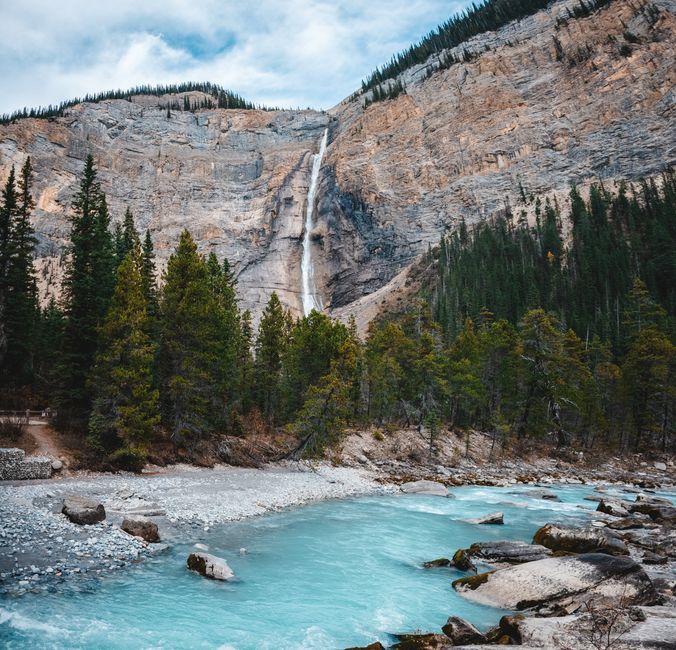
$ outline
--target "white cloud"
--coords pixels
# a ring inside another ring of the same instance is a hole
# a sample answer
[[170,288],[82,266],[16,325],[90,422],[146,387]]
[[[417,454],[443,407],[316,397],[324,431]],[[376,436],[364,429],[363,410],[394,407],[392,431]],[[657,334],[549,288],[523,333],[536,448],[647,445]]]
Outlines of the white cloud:
[[25,106],[45,105],[88,93],[143,84],[170,83],[191,80],[216,82],[256,102],[283,106],[328,108],[356,89],[365,75],[469,3],[465,0],[446,2],[439,0],[344,0],[261,0],[257,3],[228,0],[119,0],[110,3],[87,0],[27,0],[21,3],[4,3],[0,11],[0,114]]

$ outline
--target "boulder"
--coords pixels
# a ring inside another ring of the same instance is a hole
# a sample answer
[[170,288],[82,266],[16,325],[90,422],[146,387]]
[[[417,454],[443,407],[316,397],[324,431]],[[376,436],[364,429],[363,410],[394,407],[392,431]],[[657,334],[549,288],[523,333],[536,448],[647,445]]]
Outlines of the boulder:
[[451,566],[451,560],[444,558],[440,558],[431,561],[427,561],[422,564],[423,568],[431,568],[446,567]]
[[521,541],[489,541],[475,543],[471,545],[467,552],[471,557],[489,562],[517,564],[527,562],[540,560],[552,556],[552,551],[544,546],[535,544],[531,544]]
[[384,646],[379,642],[375,642],[367,646],[363,646],[357,647],[346,648],[346,650],[386,650]]
[[619,517],[626,517],[630,514],[626,504],[618,500],[607,500],[605,499],[600,501],[596,511]]
[[104,520],[106,516],[104,507],[100,502],[86,497],[78,496],[67,496],[63,502],[62,513],[72,522],[81,525],[89,525],[98,523]]
[[636,515],[611,521],[606,525],[613,530],[626,530],[642,528],[646,525],[646,521],[651,522],[652,520],[646,516],[646,519],[638,518]]
[[595,553],[576,556],[554,557],[513,566],[487,573],[454,581],[453,587],[470,600],[493,607],[515,610],[550,608],[574,597],[579,603],[593,598],[596,603],[616,603],[621,597],[625,605],[654,604],[659,598],[650,579],[642,567],[629,557],[615,557],[604,554]]
[[458,549],[455,553],[452,560],[453,566],[460,570],[465,571],[473,571],[476,573],[476,568],[472,560],[467,551],[463,549]]
[[494,512],[474,519],[470,519],[466,520],[466,523],[475,524],[481,524],[500,525],[504,524],[504,516],[502,512]]
[[436,634],[403,634],[399,635],[394,635],[398,642],[391,646],[389,650],[450,650],[454,645],[446,635]]
[[148,542],[155,543],[160,542],[160,538],[157,524],[146,517],[142,516],[135,516],[133,517],[127,517],[122,521],[121,529],[131,535],[139,537]]
[[676,507],[669,502],[665,503],[666,499],[650,498],[646,497],[642,498],[638,497],[636,501],[630,505],[629,509],[631,513],[640,513],[648,515],[653,520],[660,523],[676,524]]
[[667,467],[665,463],[663,462],[655,462],[654,465],[655,469],[656,469],[659,471],[666,471]]
[[217,580],[229,581],[235,579],[235,574],[224,559],[212,555],[207,553],[191,553],[187,559],[187,565],[189,569],[196,572],[205,577]]
[[454,646],[463,645],[469,645],[482,643],[486,643],[486,637],[475,627],[467,621],[459,617],[448,617],[447,623],[441,628],[445,635],[450,638]]
[[625,544],[616,534],[604,528],[599,528],[592,526],[581,528],[571,528],[549,523],[542,527],[534,534],[533,543],[544,546],[556,552],[581,553],[606,553],[612,555],[627,555],[629,551]]
[[448,497],[449,493],[447,487],[443,484],[438,482],[426,480],[421,480],[404,483],[400,486],[402,492],[409,494],[420,494],[438,496]]
[[51,466],[53,471],[59,471],[63,469],[63,463],[60,459],[56,459],[51,462]]

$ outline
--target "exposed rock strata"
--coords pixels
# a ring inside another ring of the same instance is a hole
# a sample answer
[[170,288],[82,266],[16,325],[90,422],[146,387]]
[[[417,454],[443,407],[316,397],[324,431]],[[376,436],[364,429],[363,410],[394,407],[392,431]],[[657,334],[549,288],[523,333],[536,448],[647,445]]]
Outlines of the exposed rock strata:
[[[264,111],[214,110],[170,114],[142,97],[75,106],[63,118],[21,121],[0,127],[0,181],[29,154],[35,167],[41,298],[56,290],[63,246],[68,232],[68,211],[87,152],[94,154],[114,218],[120,219],[127,204],[135,213],[140,229],[151,229],[161,263],[165,261],[184,227],[190,227],[202,250],[229,256],[238,275],[244,305],[258,314],[273,289],[299,314],[301,239],[311,160],[324,128],[330,127],[330,141],[320,179],[313,257],[317,262],[316,279],[325,304],[345,317],[352,311],[374,315],[373,301],[363,297],[386,285],[463,216],[469,221],[512,207],[517,212],[519,182],[527,192],[554,192],[562,199],[570,181],[633,179],[655,173],[676,160],[673,53],[676,25],[673,0],[641,6],[628,0],[616,0],[588,18],[555,23],[576,0],[563,0],[522,21],[476,37],[461,46],[476,54],[475,59],[425,77],[434,59],[405,73],[407,93],[364,109],[360,100],[342,102],[327,114],[314,111]],[[626,29],[639,41],[630,44],[623,35]]]

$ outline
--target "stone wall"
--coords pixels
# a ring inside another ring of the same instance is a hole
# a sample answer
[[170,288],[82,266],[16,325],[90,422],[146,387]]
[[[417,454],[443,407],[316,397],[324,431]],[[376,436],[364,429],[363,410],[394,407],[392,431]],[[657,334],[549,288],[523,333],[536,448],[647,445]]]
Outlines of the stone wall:
[[23,450],[16,448],[0,448],[0,480],[21,480],[44,479],[50,478],[52,473],[51,459],[44,457],[35,456],[26,458]]

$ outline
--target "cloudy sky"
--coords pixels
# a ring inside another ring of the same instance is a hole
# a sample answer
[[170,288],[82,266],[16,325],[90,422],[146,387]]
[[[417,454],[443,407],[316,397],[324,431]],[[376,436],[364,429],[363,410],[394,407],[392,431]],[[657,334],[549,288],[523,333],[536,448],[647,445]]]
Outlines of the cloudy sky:
[[369,72],[468,4],[467,0],[65,0],[24,0],[20,2],[0,1],[0,114],[27,106],[45,105],[88,93],[143,84],[171,83],[190,80],[216,82],[258,103],[287,107],[329,108],[356,89]]

